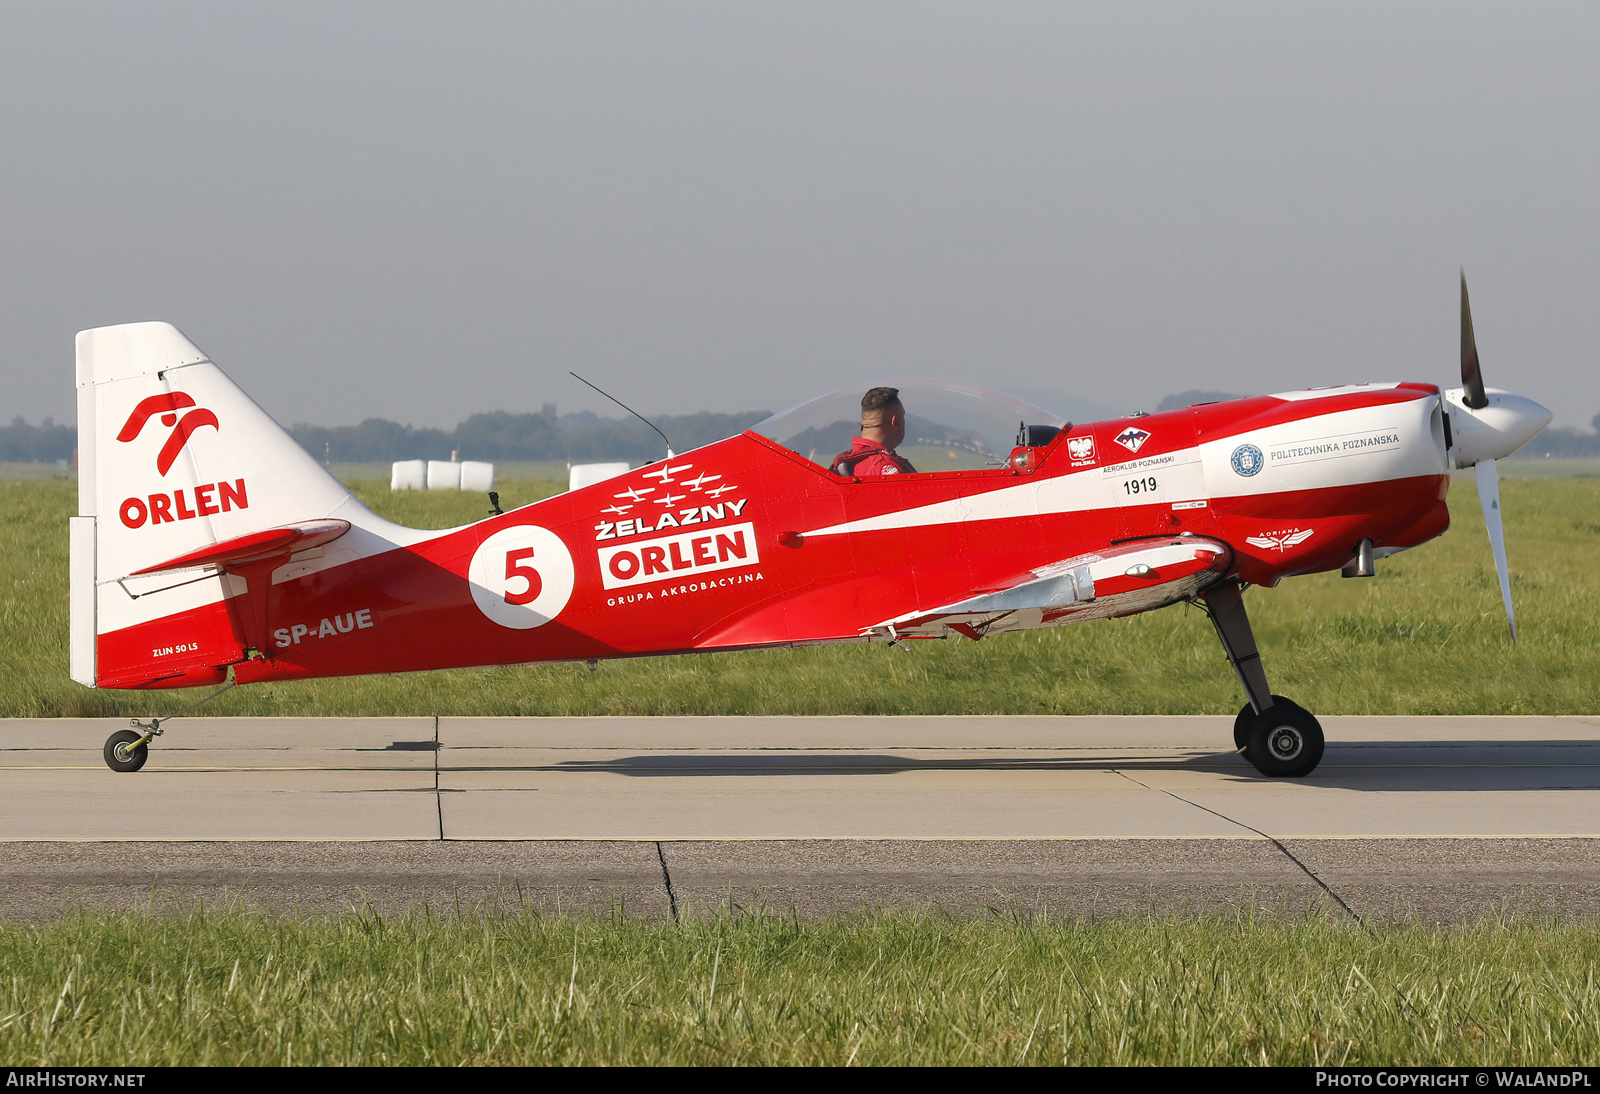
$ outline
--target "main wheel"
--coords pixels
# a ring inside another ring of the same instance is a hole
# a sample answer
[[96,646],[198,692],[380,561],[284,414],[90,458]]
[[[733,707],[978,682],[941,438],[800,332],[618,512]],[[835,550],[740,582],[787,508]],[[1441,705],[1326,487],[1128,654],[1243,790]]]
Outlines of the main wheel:
[[1297,705],[1287,702],[1277,702],[1274,706],[1251,720],[1247,741],[1244,750],[1245,757],[1263,774],[1272,777],[1303,777],[1316,768],[1324,753],[1324,735],[1315,717]]
[[[1251,721],[1256,716],[1252,704],[1246,703],[1237,716],[1234,726],[1233,737],[1237,751],[1243,752],[1247,746]],[[1271,695],[1274,706],[1287,706],[1296,709],[1302,709],[1293,701],[1277,695]]]
[[134,772],[140,770],[146,762],[149,754],[148,743],[140,744],[136,747],[129,747],[142,740],[143,735],[130,729],[113,733],[104,744],[103,756],[109,768],[117,772]]

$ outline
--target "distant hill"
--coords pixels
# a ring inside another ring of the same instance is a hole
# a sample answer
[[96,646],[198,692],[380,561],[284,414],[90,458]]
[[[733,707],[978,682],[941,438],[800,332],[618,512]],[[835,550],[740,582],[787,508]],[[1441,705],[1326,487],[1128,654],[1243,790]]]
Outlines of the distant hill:
[[1192,390],[1164,397],[1156,407],[1156,413],[1182,408],[1199,403],[1217,402],[1245,398],[1240,394],[1211,391]]
[[[289,432],[314,457],[346,462],[374,462],[415,459],[447,459],[456,451],[460,459],[493,461],[606,460],[649,461],[664,455],[661,439],[637,418],[603,418],[588,411],[558,415],[554,404],[546,403],[539,413],[488,412],[471,415],[452,430],[414,427],[379,418],[368,419],[356,426],[327,427],[297,422]],[[678,451],[686,451],[736,434],[770,415],[770,411],[759,410],[728,414],[705,412],[652,419]]]
[[1526,446],[1512,455],[1512,459],[1565,458],[1590,458],[1600,456],[1600,415],[1596,415],[1597,433],[1587,433],[1568,427],[1547,427]]
[[46,417],[38,427],[29,424],[20,416],[16,416],[8,427],[0,427],[0,462],[32,463],[37,462],[50,462],[71,457],[77,445],[77,432],[75,426],[55,424],[53,418]]

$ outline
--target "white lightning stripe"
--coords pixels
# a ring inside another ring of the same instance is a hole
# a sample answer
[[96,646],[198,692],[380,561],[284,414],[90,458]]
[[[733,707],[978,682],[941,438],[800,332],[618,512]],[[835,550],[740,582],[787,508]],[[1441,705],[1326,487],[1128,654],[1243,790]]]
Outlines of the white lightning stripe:
[[1094,476],[1081,472],[1070,475],[1026,483],[964,498],[950,500],[804,532],[806,537],[936,525],[968,521],[1004,519],[1048,513],[1078,511],[1106,507],[1103,499],[1109,495],[1095,489]]
[[[1116,508],[1127,503],[1121,485],[1126,476],[1178,476],[1176,496],[1152,496],[1148,503],[1163,504],[1193,499],[1217,502],[1234,497],[1287,493],[1444,473],[1444,456],[1434,443],[1428,418],[1438,400],[1430,396],[1395,404],[1360,408],[1231,435],[1170,453],[1171,464],[1136,468],[1141,458],[1103,467],[1092,467],[1044,480],[1030,480],[981,494],[921,506],[803,532],[807,537]],[[1312,463],[1280,463],[1269,456],[1274,447],[1291,446],[1311,438],[1378,433],[1398,433],[1398,444],[1356,450],[1347,455]],[[1268,466],[1256,476],[1241,476],[1231,469],[1231,455],[1241,444],[1254,444],[1268,454]]]
[[[1211,500],[1356,485],[1444,473],[1444,455],[1433,439],[1430,418],[1438,400],[1433,396],[1424,396],[1403,402],[1347,410],[1205,441],[1198,446],[1206,480],[1212,487]],[[1231,471],[1231,454],[1245,443],[1260,447],[1268,463],[1257,476],[1241,476]],[[1274,452],[1297,449],[1315,441],[1339,444],[1340,452],[1325,459],[1279,458]],[[1343,449],[1344,442],[1380,434],[1397,434],[1398,444]]]

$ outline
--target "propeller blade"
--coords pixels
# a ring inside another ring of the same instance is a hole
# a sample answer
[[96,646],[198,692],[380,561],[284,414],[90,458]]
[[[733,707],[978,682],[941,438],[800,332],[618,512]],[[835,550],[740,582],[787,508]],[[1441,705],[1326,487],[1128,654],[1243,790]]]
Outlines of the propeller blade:
[[1478,492],[1495,562],[1513,644],[1517,641],[1505,546],[1503,525],[1500,504],[1497,469],[1495,461],[1486,459],[1478,462],[1475,467]]
[[1470,409],[1482,409],[1489,404],[1481,374],[1470,310],[1468,291],[1463,269],[1461,276],[1461,376],[1464,389],[1463,404]]

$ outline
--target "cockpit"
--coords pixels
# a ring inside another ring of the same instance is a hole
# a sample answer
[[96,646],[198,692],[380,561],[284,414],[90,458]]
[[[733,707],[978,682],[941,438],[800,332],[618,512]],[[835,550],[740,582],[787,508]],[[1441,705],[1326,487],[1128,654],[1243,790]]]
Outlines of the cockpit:
[[827,469],[839,454],[850,451],[853,439],[862,433],[862,395],[876,387],[896,387],[905,412],[905,438],[895,451],[915,467],[915,473],[1031,470],[1039,454],[1070,424],[1064,418],[1014,397],[974,385],[950,381],[919,379],[863,380],[798,404],[751,426],[752,431]]

